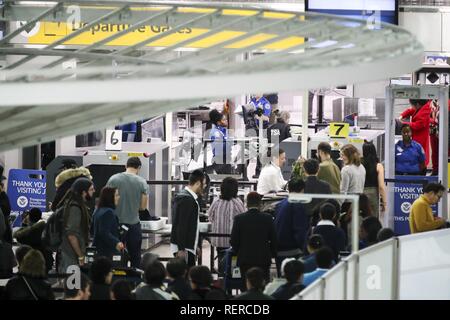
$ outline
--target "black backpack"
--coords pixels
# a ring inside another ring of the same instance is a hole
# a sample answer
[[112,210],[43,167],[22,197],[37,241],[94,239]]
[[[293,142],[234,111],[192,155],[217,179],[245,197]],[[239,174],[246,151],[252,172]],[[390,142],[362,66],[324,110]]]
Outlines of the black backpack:
[[51,251],[56,252],[61,244],[63,239],[64,227],[65,222],[64,221],[65,206],[60,206],[48,219],[44,230],[42,234],[42,243],[44,247]]

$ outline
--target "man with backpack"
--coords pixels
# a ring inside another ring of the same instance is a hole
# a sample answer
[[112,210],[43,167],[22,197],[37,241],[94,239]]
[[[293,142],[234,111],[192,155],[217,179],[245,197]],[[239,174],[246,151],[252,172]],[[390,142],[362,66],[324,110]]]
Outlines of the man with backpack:
[[60,259],[58,269],[59,273],[66,273],[68,267],[74,265],[83,266],[85,263],[86,246],[88,245],[90,220],[89,209],[86,204],[93,196],[95,190],[92,181],[86,178],[79,178],[74,183],[61,202],[61,206],[57,208],[56,215],[62,215],[62,236],[61,243],[59,247]]

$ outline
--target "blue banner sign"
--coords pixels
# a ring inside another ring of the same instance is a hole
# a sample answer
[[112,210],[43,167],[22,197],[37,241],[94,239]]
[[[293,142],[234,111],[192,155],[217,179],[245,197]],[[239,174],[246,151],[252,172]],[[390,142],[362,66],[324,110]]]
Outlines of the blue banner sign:
[[8,182],[8,195],[10,199],[12,214],[17,214],[17,219],[13,222],[13,227],[21,227],[22,219],[21,217],[24,212],[32,208],[38,208],[44,212],[46,208],[46,171],[19,169],[12,169],[9,171]]
[[[396,235],[403,235],[410,234],[409,219],[410,210],[413,203],[423,192],[424,183],[417,183],[407,182],[410,181],[425,180],[429,182],[437,182],[437,176],[396,176],[396,180],[404,180],[401,182],[396,182],[394,185],[394,231]],[[437,215],[438,210],[438,206],[434,205],[432,207],[434,215]]]

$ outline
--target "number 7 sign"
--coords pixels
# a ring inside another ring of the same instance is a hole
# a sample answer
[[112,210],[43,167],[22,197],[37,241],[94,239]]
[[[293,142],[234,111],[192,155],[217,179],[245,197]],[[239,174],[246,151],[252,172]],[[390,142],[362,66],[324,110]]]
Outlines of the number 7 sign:
[[341,138],[347,138],[349,135],[349,124],[347,123],[330,123],[329,132],[330,137]]
[[121,151],[122,149],[122,130],[106,130],[106,143],[105,150],[116,151]]

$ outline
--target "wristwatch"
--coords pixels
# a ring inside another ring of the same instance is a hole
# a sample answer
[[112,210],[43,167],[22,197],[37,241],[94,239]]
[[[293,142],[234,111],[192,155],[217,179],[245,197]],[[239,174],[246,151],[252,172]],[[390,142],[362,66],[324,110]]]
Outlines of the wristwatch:
[[80,256],[82,257],[78,257],[79,262],[80,261],[84,261],[85,260],[85,256]]

